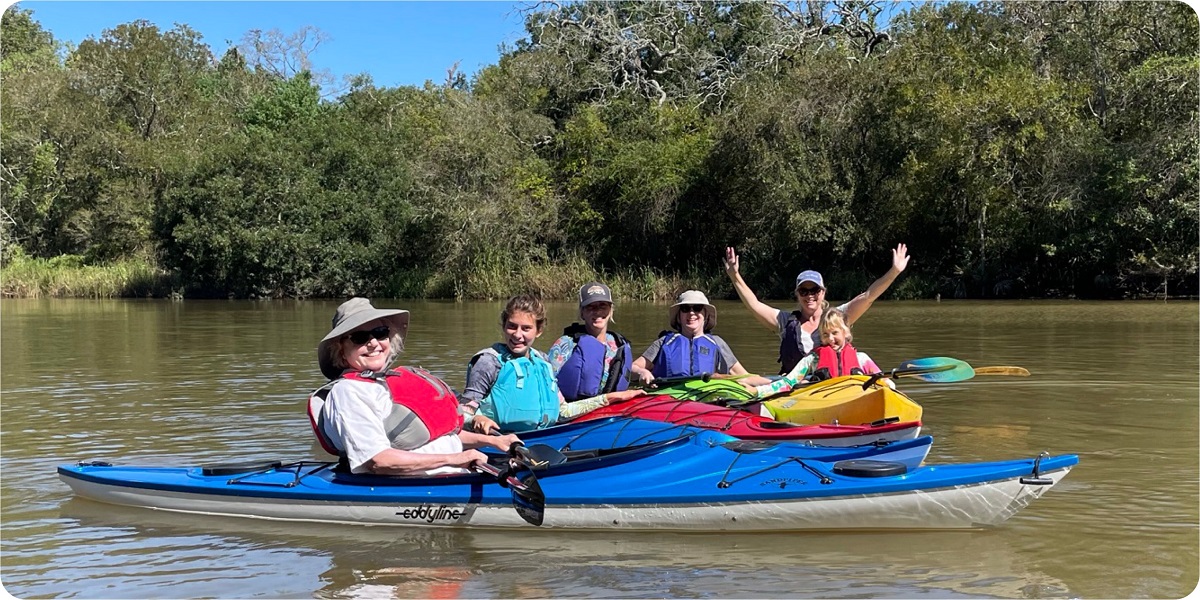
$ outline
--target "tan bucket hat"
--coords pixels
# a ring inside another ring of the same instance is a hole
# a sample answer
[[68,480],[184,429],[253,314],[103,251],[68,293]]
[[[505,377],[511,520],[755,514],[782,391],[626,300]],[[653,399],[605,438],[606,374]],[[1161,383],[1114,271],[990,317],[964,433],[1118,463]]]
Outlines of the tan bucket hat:
[[704,332],[709,332],[715,326],[716,320],[716,309],[702,292],[695,290],[688,290],[679,295],[675,304],[670,307],[670,327],[678,332],[681,328],[678,319],[681,305],[703,305],[705,318]]
[[343,335],[367,323],[382,319],[393,332],[399,332],[402,340],[406,335],[409,322],[409,311],[398,309],[376,309],[366,298],[356,297],[343,303],[338,307],[332,320],[332,329],[319,343],[317,349],[320,370],[330,380],[337,379],[343,372],[332,363],[325,347],[337,340]]

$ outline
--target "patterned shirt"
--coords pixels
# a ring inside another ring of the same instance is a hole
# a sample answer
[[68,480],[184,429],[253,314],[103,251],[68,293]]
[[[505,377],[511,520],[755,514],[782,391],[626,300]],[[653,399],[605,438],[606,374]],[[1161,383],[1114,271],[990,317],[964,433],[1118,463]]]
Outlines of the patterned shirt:
[[[768,384],[756,386],[756,397],[762,398],[793,389],[800,383],[804,381],[806,376],[813,371],[818,363],[817,353],[815,351],[808,354],[802,359],[797,364],[789,373]],[[859,364],[865,373],[871,374],[880,372],[879,368],[865,352],[856,351]]]
[[[570,356],[577,344],[571,336],[564,335],[556,340],[548,352],[548,359],[556,375]],[[600,389],[604,389],[608,379],[611,363],[616,356],[618,349],[616,338],[610,333],[606,332],[604,342],[606,346],[603,369],[601,374]]]

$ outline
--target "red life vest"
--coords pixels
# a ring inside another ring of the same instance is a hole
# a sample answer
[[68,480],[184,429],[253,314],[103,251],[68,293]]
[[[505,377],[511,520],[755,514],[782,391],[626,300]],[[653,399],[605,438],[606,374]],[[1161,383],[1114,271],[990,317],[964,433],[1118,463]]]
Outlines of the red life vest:
[[826,345],[820,346],[813,351],[817,354],[818,362],[814,374],[809,377],[810,381],[819,381],[845,375],[860,375],[865,373],[859,362],[857,350],[850,344],[846,343],[839,353],[830,346]]
[[[403,450],[410,450],[424,445],[444,435],[459,432],[464,422],[456,395],[444,382],[422,369],[416,368],[401,367],[382,373],[374,373],[369,371],[344,373],[342,378],[355,381],[379,383],[387,388],[393,404],[392,409],[384,421],[384,429],[395,448]],[[322,447],[331,454],[339,455],[343,454],[323,430],[321,416],[326,396],[338,379],[330,384],[319,389],[310,396],[308,411],[310,423]]]

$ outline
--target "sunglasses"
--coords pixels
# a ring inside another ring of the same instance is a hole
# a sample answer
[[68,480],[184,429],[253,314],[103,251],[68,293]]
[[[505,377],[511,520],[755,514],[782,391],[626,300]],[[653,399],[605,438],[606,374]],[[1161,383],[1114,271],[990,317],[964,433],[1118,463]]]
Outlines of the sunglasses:
[[703,314],[705,307],[704,305],[680,305],[679,308],[681,313],[696,313]]
[[391,333],[389,326],[379,326],[369,330],[362,330],[351,332],[346,336],[350,341],[356,345],[362,345],[367,343],[370,339],[381,340],[387,339]]
[[819,293],[822,288],[816,287],[798,287],[796,290],[797,293],[801,295],[815,295]]

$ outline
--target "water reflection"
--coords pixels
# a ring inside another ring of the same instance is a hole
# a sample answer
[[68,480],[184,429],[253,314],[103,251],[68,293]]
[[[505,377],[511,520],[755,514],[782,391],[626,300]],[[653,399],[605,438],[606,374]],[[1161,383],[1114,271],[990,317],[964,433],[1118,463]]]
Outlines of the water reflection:
[[[1041,571],[1000,537],[986,532],[942,532],[867,534],[781,534],[575,533],[418,529],[301,524],[177,514],[109,506],[75,498],[62,506],[59,526],[70,533],[67,545],[104,543],[125,569],[124,577],[105,576],[102,565],[87,589],[105,589],[120,597],[201,596],[219,585],[232,586],[253,578],[256,592],[288,596],[314,589],[317,596],[331,598],[408,597],[701,597],[709,595],[748,597],[841,597],[933,595],[939,597],[1065,597],[1073,594],[1065,583]],[[91,571],[93,557],[68,553],[53,558],[53,573],[63,566]],[[35,588],[38,594],[61,591],[50,581]],[[165,562],[158,553],[166,548],[176,558]],[[917,539],[924,550],[911,551]]]

